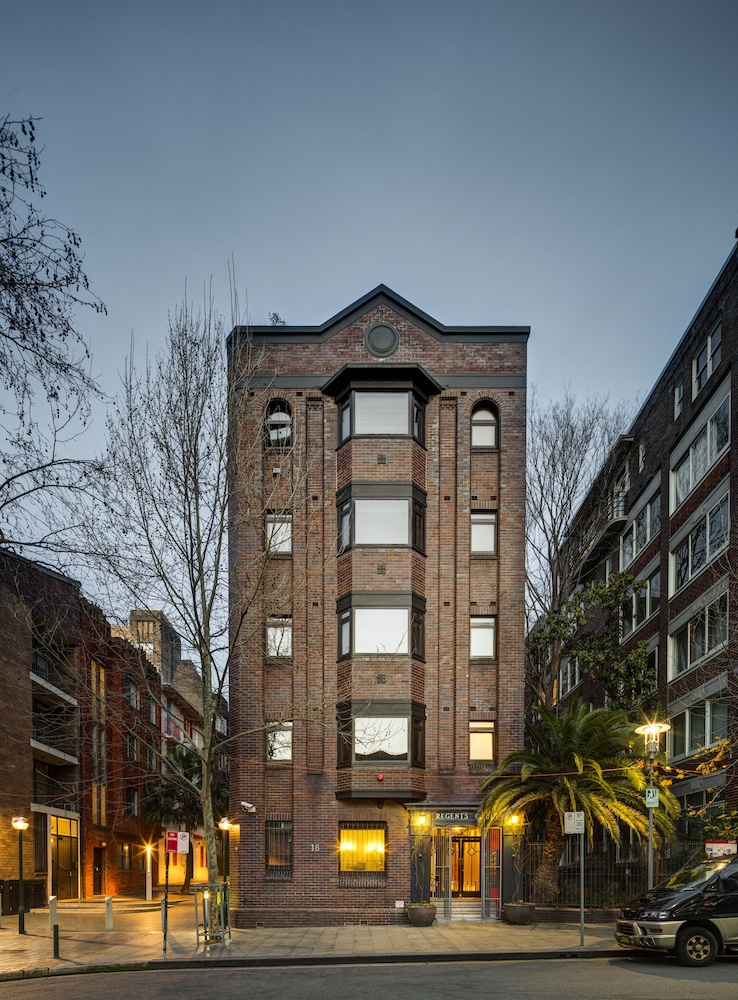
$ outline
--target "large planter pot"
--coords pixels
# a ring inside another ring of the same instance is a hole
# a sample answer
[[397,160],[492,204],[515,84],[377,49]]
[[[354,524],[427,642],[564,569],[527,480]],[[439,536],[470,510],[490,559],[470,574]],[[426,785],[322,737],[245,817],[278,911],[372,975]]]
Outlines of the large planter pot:
[[516,903],[505,903],[503,908],[505,921],[511,924],[515,924],[519,925],[532,923],[535,917],[535,904],[531,902],[518,902]]
[[413,926],[420,927],[426,927],[431,925],[434,921],[436,917],[436,908],[435,904],[421,904],[406,907],[406,913],[409,921]]

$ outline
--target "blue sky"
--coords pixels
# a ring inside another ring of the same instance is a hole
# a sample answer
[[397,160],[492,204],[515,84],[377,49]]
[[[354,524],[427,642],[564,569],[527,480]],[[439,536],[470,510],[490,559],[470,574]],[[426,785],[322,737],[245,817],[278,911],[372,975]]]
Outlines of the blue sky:
[[608,391],[613,399],[647,394],[733,245],[738,219],[738,4],[733,0],[454,0],[276,0],[252,2],[29,0],[4,12],[0,112],[39,116],[48,210],[82,234],[88,275],[110,311],[107,317],[80,313],[79,326],[92,343],[96,370],[106,388],[114,391],[132,333],[138,344],[161,344],[168,312],[181,300],[185,280],[196,297],[211,276],[220,308],[228,313],[227,263],[232,253],[253,323],[262,323],[273,309],[292,323],[319,324],[382,281],[445,324],[530,324],[529,378],[545,397]]

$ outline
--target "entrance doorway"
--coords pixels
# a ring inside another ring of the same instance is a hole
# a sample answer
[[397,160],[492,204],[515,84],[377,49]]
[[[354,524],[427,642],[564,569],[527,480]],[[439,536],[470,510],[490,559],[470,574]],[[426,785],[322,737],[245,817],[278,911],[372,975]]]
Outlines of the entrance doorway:
[[481,897],[481,838],[466,836],[454,837],[452,838],[451,877],[451,892],[452,898],[460,898]]
[[70,899],[78,897],[78,824],[76,820],[51,815],[50,819],[51,849],[51,892],[59,899]]
[[104,886],[104,866],[105,852],[103,848],[95,847],[93,850],[93,895],[102,895]]

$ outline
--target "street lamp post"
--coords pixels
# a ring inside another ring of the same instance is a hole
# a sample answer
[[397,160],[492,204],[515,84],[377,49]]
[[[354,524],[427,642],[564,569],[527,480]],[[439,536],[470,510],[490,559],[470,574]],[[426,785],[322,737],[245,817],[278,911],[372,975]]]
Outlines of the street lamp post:
[[649,823],[648,838],[648,858],[647,887],[649,891],[653,886],[653,811],[658,803],[658,791],[654,791],[654,761],[659,751],[661,734],[670,730],[671,726],[666,723],[652,722],[636,728],[635,732],[644,737],[645,749],[649,759],[649,786],[646,797],[646,803],[648,810]]
[[21,816],[17,816],[12,818],[12,827],[18,831],[19,884],[18,930],[18,934],[25,934],[25,918],[24,895],[23,872],[23,832],[28,829],[29,823],[25,817]]

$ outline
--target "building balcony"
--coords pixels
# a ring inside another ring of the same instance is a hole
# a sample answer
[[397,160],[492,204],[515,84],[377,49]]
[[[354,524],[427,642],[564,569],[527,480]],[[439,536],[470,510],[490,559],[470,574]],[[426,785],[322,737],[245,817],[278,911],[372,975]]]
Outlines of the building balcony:
[[46,720],[34,718],[32,726],[32,737],[30,741],[34,758],[50,764],[67,764],[78,765],[78,741],[76,735],[68,731],[62,726]]
[[575,562],[584,571],[596,564],[610,548],[614,536],[620,533],[627,519],[627,495],[624,490],[611,494],[589,522],[579,540]]

